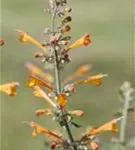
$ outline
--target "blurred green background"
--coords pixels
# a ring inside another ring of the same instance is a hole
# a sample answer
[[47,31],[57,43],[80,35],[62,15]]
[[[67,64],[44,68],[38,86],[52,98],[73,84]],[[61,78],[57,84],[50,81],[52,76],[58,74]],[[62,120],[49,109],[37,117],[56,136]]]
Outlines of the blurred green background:
[[[75,119],[77,123],[79,123],[85,127],[78,129],[72,129],[77,138],[82,132],[86,131],[87,127],[93,125],[99,125],[114,118],[114,114],[123,104],[119,101],[118,90],[123,81],[128,80],[133,84],[134,76],[133,71],[134,63],[133,65],[134,57],[134,35],[133,8],[134,0],[76,0],[78,1],[69,0],[69,6],[73,6],[72,18],[73,16],[72,26],[72,30],[70,33],[75,41],[76,40],[87,32],[90,33],[92,40],[92,44],[88,47],[80,47],[69,54],[72,59],[72,62],[66,66],[63,75],[64,77],[72,72],[81,64],[90,63],[93,67],[91,74],[106,73],[110,76],[104,80],[104,85],[97,87],[92,85],[79,87],[75,95],[71,97],[69,104],[69,109],[81,109],[85,111],[85,117],[80,119]],[[32,130],[27,125],[23,124],[23,121],[29,121],[34,120],[43,125],[52,129],[58,128],[58,125],[52,121],[50,117],[46,117],[36,118],[33,113],[36,109],[48,107],[45,102],[36,99],[32,94],[32,90],[27,88],[25,84],[28,74],[28,73],[24,65],[28,60],[38,65],[43,69],[43,65],[40,65],[39,61],[33,58],[33,53],[37,51],[36,47],[28,44],[23,44],[18,41],[15,29],[22,29],[40,41],[44,38],[43,32],[45,27],[48,27],[50,23],[50,16],[43,12],[44,8],[48,8],[47,0],[1,0],[1,37],[5,39],[6,42],[5,46],[1,49],[1,59],[0,63],[1,69],[1,83],[13,81],[19,81],[21,86],[18,91],[18,95],[15,97],[9,97],[2,93],[0,102],[1,110],[1,146],[2,150],[44,150],[49,148],[45,148],[43,143],[46,138],[42,135],[35,138],[31,137]],[[134,136],[133,119],[130,113],[129,121],[127,126],[126,137],[127,140]],[[108,143],[113,135],[109,133],[105,133],[101,138],[106,143]],[[126,150],[130,150],[134,147],[126,148]],[[112,148],[107,148],[108,150]]]

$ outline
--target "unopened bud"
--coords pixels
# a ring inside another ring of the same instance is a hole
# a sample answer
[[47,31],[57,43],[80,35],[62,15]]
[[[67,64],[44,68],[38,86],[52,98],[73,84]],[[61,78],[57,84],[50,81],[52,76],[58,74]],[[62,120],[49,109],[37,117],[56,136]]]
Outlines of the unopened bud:
[[64,18],[62,21],[63,24],[67,23],[72,21],[72,20],[71,16],[67,16],[69,17]]
[[67,7],[65,8],[65,12],[66,12],[70,13],[72,10],[72,8]]
[[34,57],[37,58],[43,57],[43,54],[39,52],[38,52],[34,54]]
[[67,25],[63,27],[61,31],[61,33],[65,33],[69,31],[70,31],[71,27],[68,25]]

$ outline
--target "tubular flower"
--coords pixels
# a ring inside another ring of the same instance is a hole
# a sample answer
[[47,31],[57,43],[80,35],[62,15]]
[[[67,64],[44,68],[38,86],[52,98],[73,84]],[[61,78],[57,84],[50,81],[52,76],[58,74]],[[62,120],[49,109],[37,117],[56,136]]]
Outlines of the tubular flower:
[[49,73],[45,73],[42,71],[36,66],[29,62],[28,63],[27,61],[26,66],[33,76],[34,75],[38,75],[45,79],[47,82],[52,83],[54,79],[52,75]]
[[65,78],[67,79],[64,80],[64,84],[65,83],[72,80],[77,77],[80,76],[82,76],[86,74],[91,70],[91,66],[88,64],[84,64],[86,65],[81,65],[75,72]]
[[30,125],[33,129],[32,137],[33,136],[37,136],[37,135],[42,133],[46,135],[48,137],[54,137],[58,139],[61,139],[62,137],[62,136],[55,132],[43,127],[38,124],[34,122],[31,122]]
[[80,84],[94,84],[98,86],[102,84],[102,78],[107,76],[107,74],[100,74],[96,75],[89,77],[88,78],[84,80],[80,80],[74,83],[77,85]]
[[62,107],[64,107],[67,103],[67,99],[65,95],[65,94],[62,93],[58,95],[57,98],[57,103]]
[[69,111],[69,114],[74,115],[78,117],[83,117],[84,115],[84,111],[80,110],[72,110],[74,111]]
[[113,133],[117,133],[118,132],[117,123],[120,119],[121,121],[121,118],[117,118],[119,119],[113,119],[112,121],[108,122],[101,126],[97,128],[93,128],[89,130],[88,135],[89,136],[93,135],[98,134],[105,131],[112,131]]
[[68,49],[67,49],[63,52],[66,53],[71,50],[79,46],[86,46],[90,44],[91,42],[90,36],[87,32],[85,35],[75,42],[70,46],[69,45]]
[[16,92],[17,90],[17,86],[18,88],[19,84],[18,82],[10,82],[12,83],[8,83],[1,85],[0,86],[0,91],[4,92],[10,96],[14,96],[18,93]]
[[26,83],[28,87],[33,88],[35,86],[43,86],[47,88],[52,91],[54,90],[53,87],[46,82],[34,76],[30,76]]
[[50,110],[52,109],[39,109],[35,111],[35,115],[37,116],[46,115],[50,115],[48,116],[53,115],[53,112]]
[[[36,86],[35,85],[34,90],[35,90],[33,94],[35,94],[33,95],[44,99],[51,105],[51,106],[56,108],[57,106],[56,105],[48,96],[40,87]],[[35,91],[36,91],[36,92],[35,93]]]
[[37,41],[25,32],[21,30],[16,30],[19,34],[19,39],[21,42],[33,44],[37,46],[37,47],[41,49],[45,52],[46,51],[45,47],[41,46],[43,45]]

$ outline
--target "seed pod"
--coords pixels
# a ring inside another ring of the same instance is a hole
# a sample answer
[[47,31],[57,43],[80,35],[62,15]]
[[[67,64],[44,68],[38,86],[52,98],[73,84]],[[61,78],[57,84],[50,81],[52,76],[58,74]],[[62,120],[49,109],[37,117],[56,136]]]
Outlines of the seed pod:
[[62,20],[62,24],[64,24],[72,21],[72,20],[71,16],[68,16]]
[[65,33],[69,31],[70,31],[71,27],[68,25],[64,26],[61,30],[61,33]]
[[65,14],[61,12],[59,12],[58,15],[60,18],[64,17]]

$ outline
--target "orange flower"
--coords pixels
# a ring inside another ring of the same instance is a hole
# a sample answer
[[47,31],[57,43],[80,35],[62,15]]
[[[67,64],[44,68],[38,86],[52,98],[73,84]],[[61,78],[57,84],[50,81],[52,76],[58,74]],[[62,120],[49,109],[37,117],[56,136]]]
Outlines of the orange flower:
[[56,105],[48,96],[40,87],[36,86],[35,85],[34,90],[35,90],[33,94],[38,97],[45,99],[51,106],[56,108],[57,106]]
[[80,110],[72,110],[74,111],[69,111],[69,114],[74,115],[78,117],[83,117],[84,115],[84,111]]
[[62,93],[58,95],[57,99],[57,103],[62,107],[64,107],[67,103],[67,99],[65,95],[65,94]]
[[38,109],[40,110],[36,110],[35,113],[36,116],[45,115],[53,115],[53,111],[52,113],[51,109]]
[[6,42],[2,39],[0,39],[0,46],[3,46],[5,43]]
[[19,39],[21,42],[33,44],[37,46],[37,47],[41,49],[45,52],[46,52],[46,51],[45,47],[41,46],[43,45],[37,41],[25,32],[20,30],[16,30],[19,34]]
[[118,121],[122,119],[122,116],[121,118],[115,119],[111,120],[113,121],[108,122],[101,126],[97,128],[93,128],[88,131],[88,136],[89,136],[93,135],[98,134],[105,131],[111,131],[115,133],[119,132],[118,131],[117,124]]
[[70,46],[69,45],[68,49],[67,49],[63,52],[66,53],[71,50],[79,46],[86,46],[90,44],[91,42],[91,41],[90,37],[88,33],[85,34],[85,35],[75,42]]
[[89,77],[88,78],[84,80],[80,80],[74,83],[77,85],[78,84],[94,84],[98,86],[102,84],[102,79],[101,81],[102,78],[107,76],[107,74],[100,74],[96,75]]
[[47,82],[52,83],[54,79],[52,75],[50,73],[46,73],[42,71],[36,66],[29,62],[28,63],[27,61],[26,66],[33,76],[34,75],[38,75],[45,79]]
[[75,72],[68,76],[66,78],[64,81],[64,83],[68,83],[66,82],[70,81],[79,76],[82,76],[86,74],[91,70],[91,66],[88,64],[84,64],[86,65],[81,65]]
[[52,91],[54,90],[53,87],[46,82],[34,76],[30,76],[30,78],[28,79],[26,83],[28,87],[33,88],[35,86],[43,86],[47,88]]
[[19,83],[17,82],[10,82],[12,83],[8,83],[1,85],[0,86],[0,91],[4,92],[10,96],[15,96],[17,93],[16,94],[17,88],[19,85]]
[[34,122],[31,122],[30,125],[33,129],[33,133],[32,134],[33,136],[37,136],[37,135],[42,133],[49,137],[54,137],[58,139],[61,139],[63,137],[57,133],[46,128],[41,126],[38,124]]

